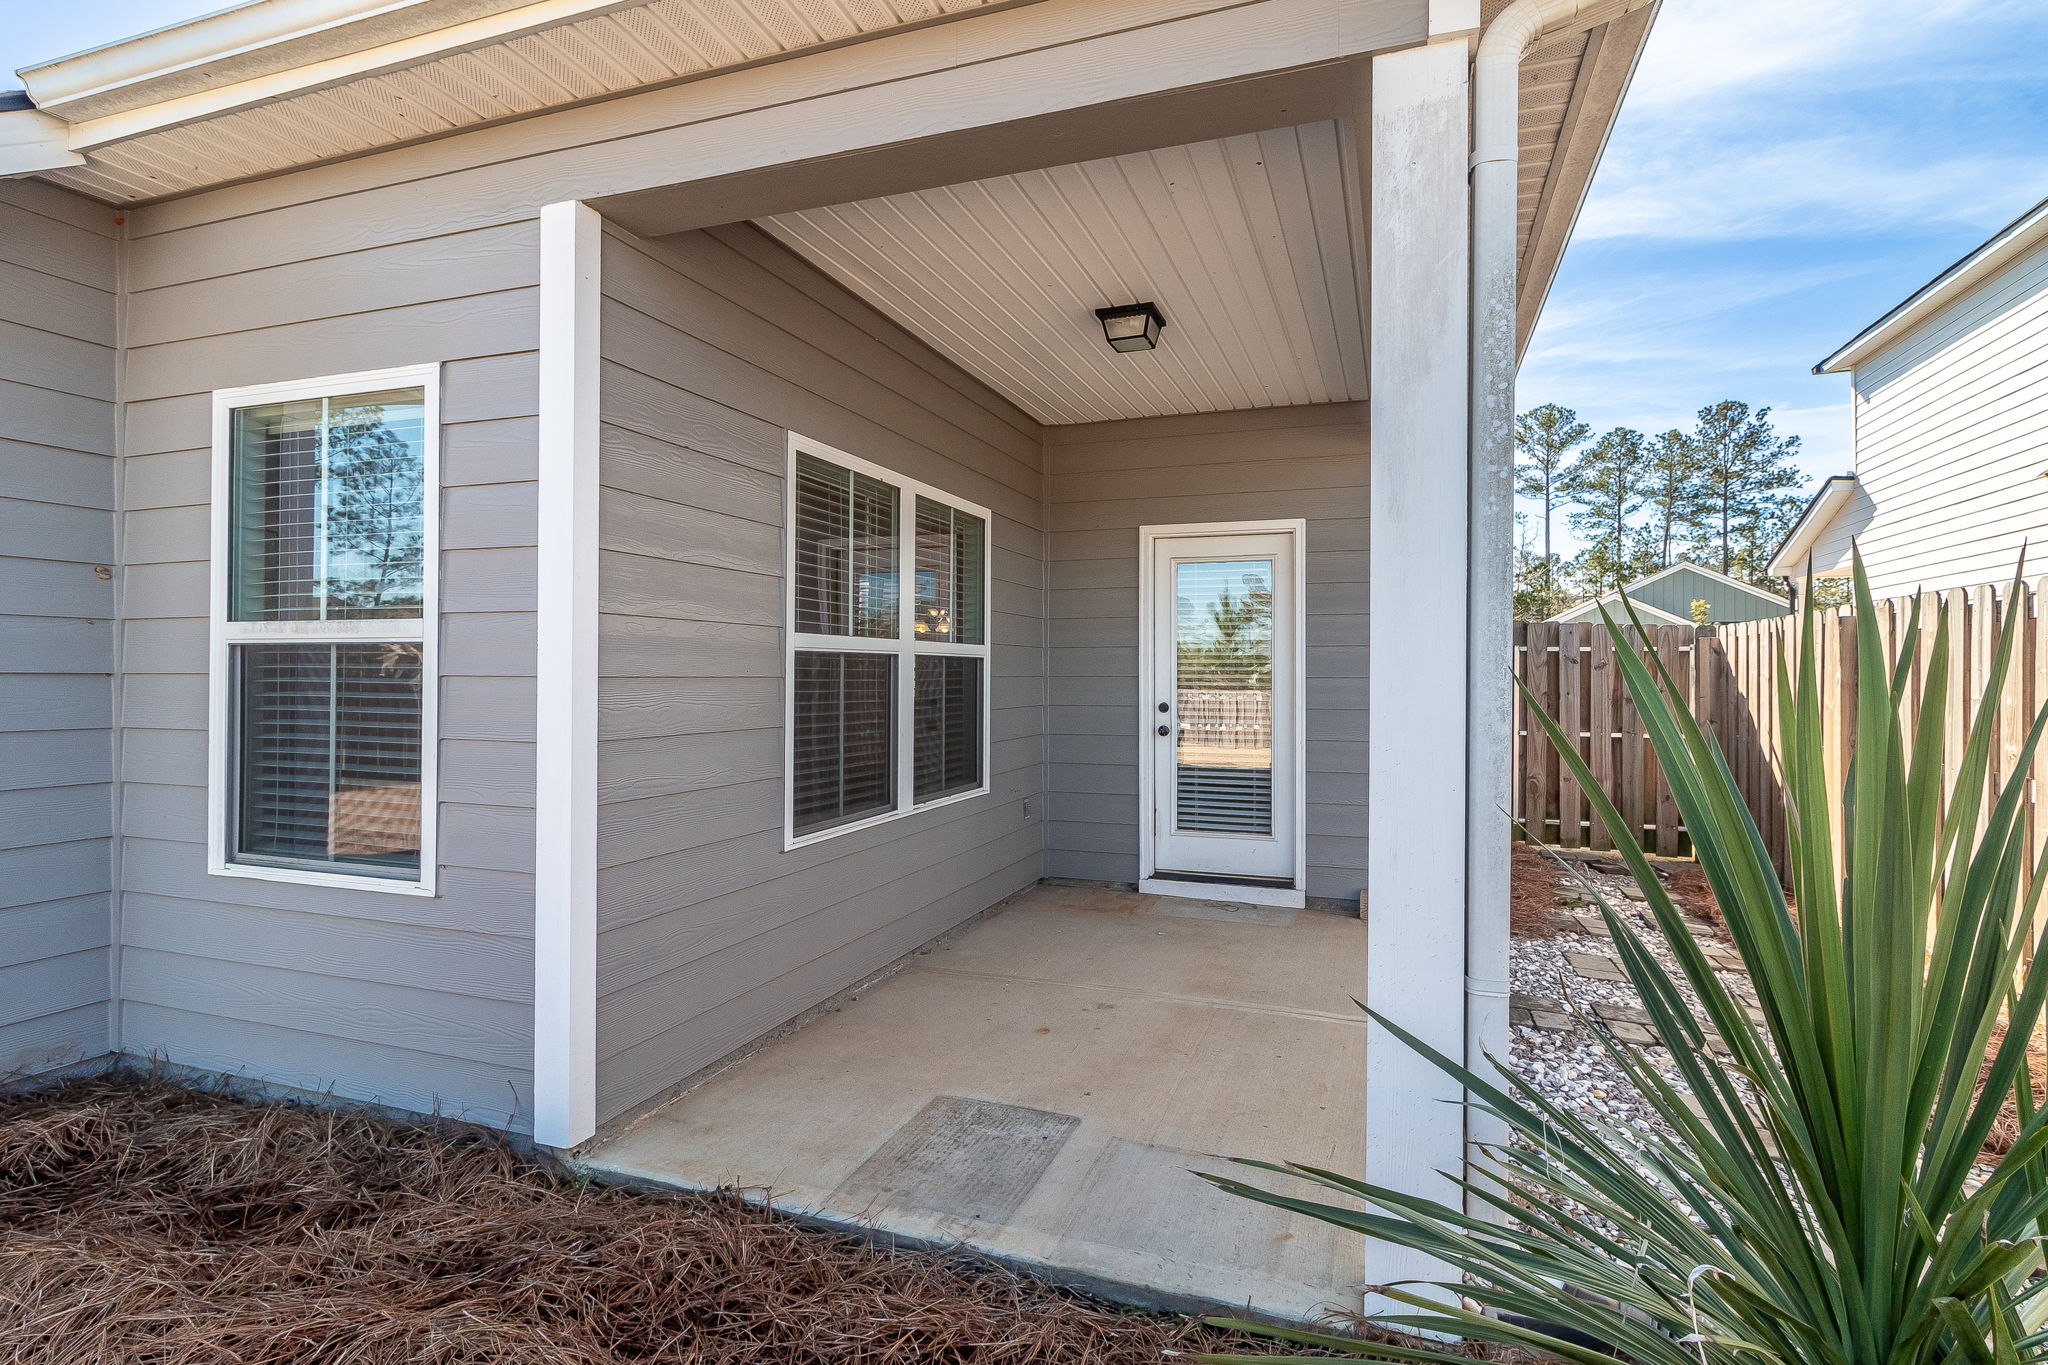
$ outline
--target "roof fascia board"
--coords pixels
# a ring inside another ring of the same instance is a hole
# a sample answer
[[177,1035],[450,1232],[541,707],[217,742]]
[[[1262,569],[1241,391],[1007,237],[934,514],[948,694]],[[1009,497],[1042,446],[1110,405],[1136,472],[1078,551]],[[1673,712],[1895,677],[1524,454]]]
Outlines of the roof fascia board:
[[1860,332],[1812,369],[1816,375],[1847,372],[1878,350],[1900,339],[1942,306],[2039,241],[2048,238],[2048,200],[2043,200]]
[[85,158],[68,146],[66,128],[62,121],[35,109],[11,109],[0,112],[0,176],[21,175],[85,164]]
[[1766,566],[1767,572],[1779,577],[1794,578],[1803,576],[1802,565],[1803,558],[1852,495],[1858,483],[1855,475],[1835,475],[1825,481]]
[[396,70],[624,7],[636,0],[543,0],[537,3],[384,44],[80,122],[71,129],[70,148],[81,151]]

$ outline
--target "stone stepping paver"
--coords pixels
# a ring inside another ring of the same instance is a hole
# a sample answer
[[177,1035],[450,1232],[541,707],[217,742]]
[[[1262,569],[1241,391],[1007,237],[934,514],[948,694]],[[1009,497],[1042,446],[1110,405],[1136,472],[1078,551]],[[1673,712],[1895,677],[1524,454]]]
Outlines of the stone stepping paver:
[[1569,1014],[1561,1003],[1544,997],[1512,991],[1510,998],[1510,1023],[1555,1032],[1569,1032],[1572,1022]]
[[1572,968],[1580,975],[1592,980],[1615,982],[1624,982],[1628,979],[1618,960],[1603,954],[1568,952],[1563,955]]
[[1605,1002],[1596,1002],[1591,1007],[1591,1011],[1617,1041],[1636,1046],[1659,1046],[1663,1040],[1651,1025],[1651,1017],[1648,1012],[1638,1007]]

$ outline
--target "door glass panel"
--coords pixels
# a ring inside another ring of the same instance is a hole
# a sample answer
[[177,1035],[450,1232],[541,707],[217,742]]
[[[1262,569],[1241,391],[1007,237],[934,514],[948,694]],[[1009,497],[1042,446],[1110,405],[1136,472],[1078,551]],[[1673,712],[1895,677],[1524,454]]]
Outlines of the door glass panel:
[[1176,662],[1175,823],[1178,830],[1270,836],[1273,831],[1273,561],[1249,560],[1181,562],[1174,565],[1175,658]]

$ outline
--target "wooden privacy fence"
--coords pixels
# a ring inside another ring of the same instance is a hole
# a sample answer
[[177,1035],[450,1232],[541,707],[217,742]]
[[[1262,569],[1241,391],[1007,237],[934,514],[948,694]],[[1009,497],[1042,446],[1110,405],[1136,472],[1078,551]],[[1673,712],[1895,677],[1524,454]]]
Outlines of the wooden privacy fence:
[[[1685,829],[1623,685],[1605,625],[1515,623],[1515,668],[1538,701],[1577,742],[1591,769],[1647,851],[1673,855],[1691,852]],[[1777,660],[1795,645],[1801,619],[1788,617],[1716,627],[1650,626],[1636,645],[1661,657],[1697,717],[1718,737],[1735,778],[1781,872],[1786,866],[1785,806],[1778,747]],[[1986,586],[1920,596],[1922,630],[1912,694],[1932,660],[1937,613],[1945,603],[1949,620],[1945,762],[1953,769],[1988,679],[2002,627],[2005,588]],[[2020,750],[2035,712],[2048,700],[2048,631],[2038,617],[2048,580],[2025,588],[2012,661],[1997,706],[1989,790],[1998,790],[2009,774],[2028,777],[2026,831],[2035,849],[2048,834],[2048,816],[2034,799],[2048,781],[2048,753],[2036,753],[2031,772],[2018,774]],[[1520,696],[1516,697],[1515,816],[1536,837],[1561,846],[1613,846]],[[1857,687],[1854,616],[1829,611],[1816,620],[1824,741],[1831,787],[1838,793],[1854,744]],[[1888,661],[1893,658],[1915,598],[1877,602],[1877,629]],[[1907,725],[1917,723],[1917,702],[1908,702]]]
[[[1615,662],[1613,641],[1603,624],[1516,622],[1513,627],[1515,670],[1539,707],[1576,741],[1600,788],[1609,795],[1646,850],[1673,855],[1690,851],[1678,813]],[[1515,791],[1517,824],[1540,841],[1566,847],[1613,847],[1586,797],[1530,711],[1531,702],[1518,692],[1516,700]],[[1708,654],[1700,628],[1673,625],[1627,630],[1636,647],[1656,653],[1679,682],[1688,702],[1719,710],[1720,668],[1700,663]]]

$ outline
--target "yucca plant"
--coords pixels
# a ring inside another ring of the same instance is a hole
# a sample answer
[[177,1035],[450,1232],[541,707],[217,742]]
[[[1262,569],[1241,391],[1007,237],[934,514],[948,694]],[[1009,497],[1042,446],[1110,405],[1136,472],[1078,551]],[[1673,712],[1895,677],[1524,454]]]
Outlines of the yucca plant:
[[[2043,1236],[2048,1207],[2048,1130],[2025,1059],[2048,997],[2048,964],[2032,937],[2044,869],[2029,879],[2023,776],[1984,797],[1999,699],[2023,607],[2016,579],[1984,694],[1952,772],[1943,769],[1949,621],[1937,618],[1924,670],[1917,669],[1922,623],[1914,610],[1887,660],[1860,560],[1855,567],[1857,698],[1854,759],[1837,804],[1824,774],[1822,708],[1810,604],[1800,645],[1777,668],[1790,855],[1789,900],[1717,744],[1689,714],[1668,674],[1645,663],[1610,617],[1620,667],[1762,1007],[1759,1025],[1719,979],[1587,764],[1550,717],[1541,722],[1629,865],[1679,972],[1666,971],[1629,918],[1600,906],[1628,976],[1669,1049],[1664,1060],[1682,1088],[1636,1050],[1608,1044],[1663,1126],[1618,1127],[1569,1111],[1505,1065],[1499,1079],[1475,1074],[1381,1017],[1380,1024],[1462,1082],[1472,1102],[1513,1130],[1458,1187],[1507,1221],[1308,1166],[1243,1163],[1307,1180],[1365,1206],[1335,1206],[1210,1176],[1228,1191],[1431,1254],[1450,1269],[1441,1282],[1379,1288],[1408,1311],[1376,1316],[1387,1327],[1528,1348],[1583,1365],[1612,1365],[1588,1339],[1645,1365],[2021,1365],[2046,1354]],[[1300,1344],[1401,1362],[1461,1360],[1455,1348],[1263,1329]],[[2016,1106],[2019,1137],[1982,1179],[1983,1146],[2005,1103]],[[2044,725],[2037,716],[2008,772],[2026,774]]]

